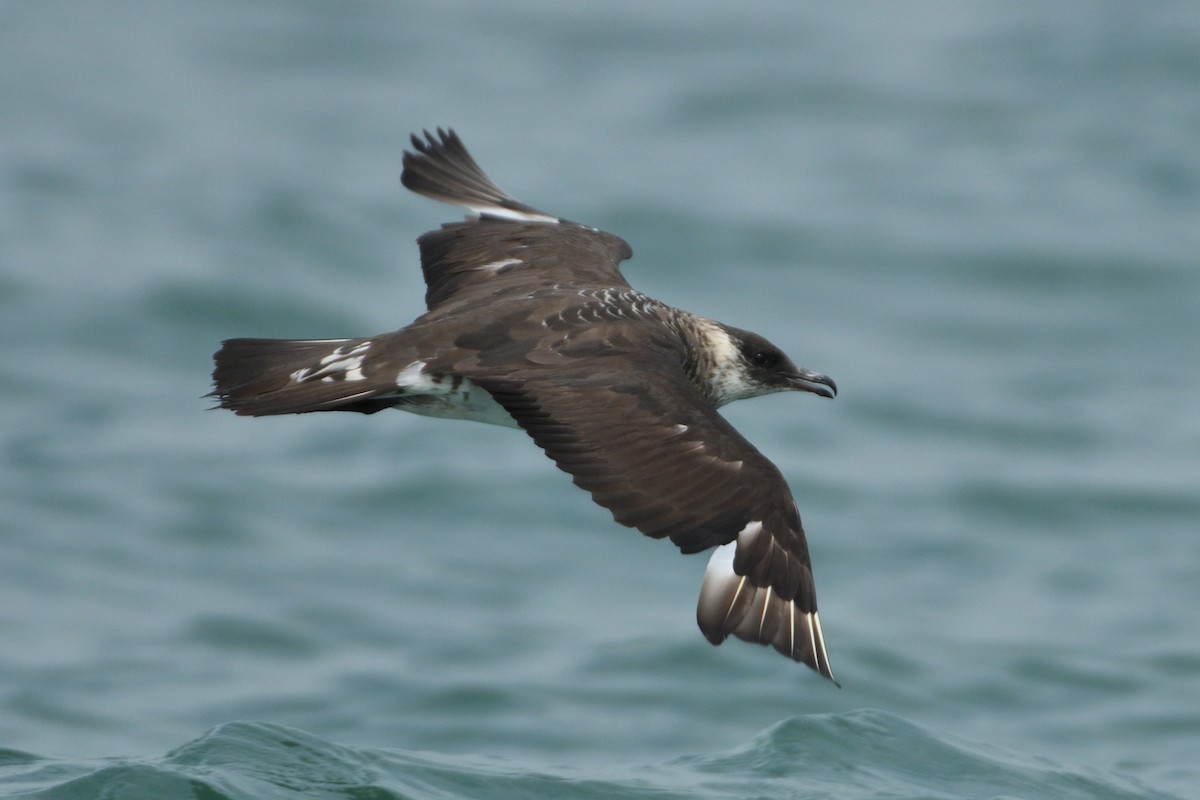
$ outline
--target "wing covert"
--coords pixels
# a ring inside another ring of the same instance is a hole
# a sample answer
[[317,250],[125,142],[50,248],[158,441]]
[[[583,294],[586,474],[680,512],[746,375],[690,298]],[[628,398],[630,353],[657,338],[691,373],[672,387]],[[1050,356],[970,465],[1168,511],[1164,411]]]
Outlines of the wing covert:
[[477,220],[449,224],[418,238],[422,268],[427,286],[426,303],[431,310],[462,300],[471,301],[512,293],[522,294],[557,285],[629,287],[617,265],[632,255],[630,247],[618,236],[572,224],[558,225],[515,222],[484,217]]

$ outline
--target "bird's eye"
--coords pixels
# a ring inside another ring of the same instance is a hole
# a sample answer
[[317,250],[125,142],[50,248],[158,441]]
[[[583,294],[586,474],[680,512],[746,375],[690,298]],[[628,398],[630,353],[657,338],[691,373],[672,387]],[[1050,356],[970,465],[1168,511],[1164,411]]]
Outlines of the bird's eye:
[[762,350],[757,350],[753,355],[752,360],[755,365],[762,368],[770,368],[774,366],[777,361],[776,355],[770,351]]

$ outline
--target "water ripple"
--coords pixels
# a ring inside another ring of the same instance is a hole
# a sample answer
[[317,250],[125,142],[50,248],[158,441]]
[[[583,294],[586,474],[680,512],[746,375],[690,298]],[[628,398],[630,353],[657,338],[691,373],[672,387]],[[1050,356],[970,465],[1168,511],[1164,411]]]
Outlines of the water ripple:
[[871,709],[835,714],[785,718],[742,745],[722,752],[681,757],[662,763],[576,767],[402,750],[362,749],[340,745],[293,728],[263,723],[235,722],[222,725],[160,758],[72,763],[39,758],[27,753],[0,750],[0,796],[27,796],[56,799],[105,797],[206,800],[445,798],[696,798],[716,800],[759,797],[863,799],[876,798],[1049,797],[1086,800],[1169,800],[1173,797],[1126,777],[939,735],[897,716]]

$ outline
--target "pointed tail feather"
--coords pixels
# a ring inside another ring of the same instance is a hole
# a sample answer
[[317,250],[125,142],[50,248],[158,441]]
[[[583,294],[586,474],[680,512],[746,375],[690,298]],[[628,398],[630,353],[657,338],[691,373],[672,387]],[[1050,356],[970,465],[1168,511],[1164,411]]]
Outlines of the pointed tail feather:
[[209,396],[217,398],[220,407],[232,410],[239,415],[257,416],[337,410],[373,413],[395,404],[395,385],[372,380],[363,370],[363,361],[372,344],[370,339],[301,340],[250,339],[229,339],[214,355],[215,366],[213,376],[215,387]]

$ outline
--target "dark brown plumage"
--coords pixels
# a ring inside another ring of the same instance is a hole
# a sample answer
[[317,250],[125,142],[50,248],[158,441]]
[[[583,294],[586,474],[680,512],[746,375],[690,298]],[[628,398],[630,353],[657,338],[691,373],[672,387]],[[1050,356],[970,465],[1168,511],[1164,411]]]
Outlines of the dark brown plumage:
[[482,172],[452,130],[413,138],[414,151],[405,154],[402,183],[413,191],[470,209],[478,216],[419,237],[428,311],[402,330],[369,338],[336,340],[229,339],[215,355],[214,394],[222,407],[250,416],[332,410],[372,413],[391,406],[421,414],[519,426],[617,521],[655,538],[668,538],[687,554],[718,547],[706,572],[697,611],[698,625],[712,644],[731,636],[769,645],[832,679],[821,630],[807,544],[793,498],[781,473],[716,411],[723,403],[777,391],[802,390],[831,398],[837,390],[830,378],[798,367],[760,336],[667,306],[630,288],[618,266],[633,253],[621,238],[538,211],[503,192]]

